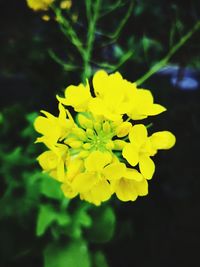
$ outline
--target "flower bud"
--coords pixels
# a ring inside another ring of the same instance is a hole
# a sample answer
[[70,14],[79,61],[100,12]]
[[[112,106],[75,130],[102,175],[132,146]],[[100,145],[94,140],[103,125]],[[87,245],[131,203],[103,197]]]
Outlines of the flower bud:
[[116,129],[116,133],[118,137],[123,137],[127,135],[128,135],[129,131],[131,130],[132,124],[129,122],[122,122]]

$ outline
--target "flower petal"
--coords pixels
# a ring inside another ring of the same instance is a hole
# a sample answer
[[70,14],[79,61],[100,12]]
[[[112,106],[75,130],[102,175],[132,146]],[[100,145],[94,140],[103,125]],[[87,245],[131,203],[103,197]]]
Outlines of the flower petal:
[[131,130],[130,129],[129,138],[131,142],[131,143],[138,147],[140,147],[147,139],[147,131],[146,127],[142,124],[138,124],[134,126],[133,126]]
[[127,168],[125,173],[124,176],[126,178],[132,180],[138,181],[142,181],[143,179],[143,178],[142,174],[137,171],[136,169],[128,168]]
[[137,164],[139,160],[138,148],[130,143],[128,143],[123,149],[122,154],[124,158],[128,161],[130,165],[134,166],[137,165]]
[[136,200],[136,199],[138,195],[136,189],[134,185],[134,182],[130,180],[122,178],[122,179],[119,180],[115,182],[114,189],[115,187],[115,192],[119,200],[120,199],[122,201],[132,201]]
[[93,114],[98,115],[103,115],[104,113],[105,108],[106,108],[102,99],[96,98],[92,98],[89,104],[89,109]]
[[128,135],[128,134],[130,131],[132,127],[132,124],[130,122],[124,121],[126,122],[122,122],[117,128],[116,131],[116,135],[119,137],[123,137],[127,135]]
[[64,165],[64,161],[61,159],[60,158],[57,164],[57,180],[61,182],[63,182],[65,179],[65,174]]
[[109,183],[105,180],[103,180],[99,181],[91,190],[91,193],[96,200],[97,201],[101,202],[104,201],[108,200],[111,196],[112,192],[111,194],[111,187]]
[[44,152],[36,159],[38,160],[40,165],[44,170],[45,171],[49,171],[56,168],[58,161],[58,156],[53,152],[49,150]]
[[110,180],[114,180],[119,179],[123,177],[126,171],[126,165],[123,163],[113,163],[111,164],[110,164],[103,169],[102,173],[105,175],[106,179]]
[[144,196],[148,194],[148,183],[146,179],[144,177],[143,180],[139,182],[135,182],[135,187],[137,192],[139,196]]
[[100,172],[101,172],[104,167],[111,162],[112,158],[111,157],[108,153],[104,153],[99,151],[94,151],[86,158],[85,163],[85,167],[87,171]]
[[166,109],[164,106],[158,104],[154,104],[150,106],[147,112],[147,114],[151,116],[160,114],[161,113],[167,110]]
[[169,149],[173,147],[176,141],[176,139],[174,135],[171,132],[167,131],[160,131],[155,133],[150,136],[150,140],[152,144],[155,149]]
[[103,97],[106,92],[107,84],[108,75],[104,70],[101,70],[97,71],[94,75],[93,79],[93,83],[94,91],[96,96]]
[[76,158],[72,160],[71,159],[68,165],[67,166],[67,180],[72,181],[76,176],[77,175],[83,171],[83,160],[79,159],[80,158]]
[[81,173],[76,176],[72,182],[72,187],[74,191],[82,192],[86,192],[90,190],[98,180],[98,176],[94,173],[90,172],[84,172],[86,173]]
[[65,98],[60,98],[62,97],[57,96],[57,98],[60,103],[74,107],[75,111],[79,112],[87,110],[90,99],[92,99],[90,92],[90,88],[88,82],[87,83],[85,87],[83,84],[79,84],[78,86],[71,85],[66,88],[65,93]]
[[148,156],[142,155],[141,157],[140,155],[139,162],[139,168],[143,176],[147,179],[151,179],[155,171],[155,165],[152,159]]
[[101,202],[108,200],[111,197],[112,193],[110,184],[106,181],[104,180],[100,180],[95,186],[91,188],[91,190],[80,194],[80,198],[83,200],[85,200],[98,206],[102,203]]
[[69,183],[63,183],[61,186],[61,188],[64,194],[67,198],[71,198],[70,199],[75,197],[78,193],[77,191],[74,191]]

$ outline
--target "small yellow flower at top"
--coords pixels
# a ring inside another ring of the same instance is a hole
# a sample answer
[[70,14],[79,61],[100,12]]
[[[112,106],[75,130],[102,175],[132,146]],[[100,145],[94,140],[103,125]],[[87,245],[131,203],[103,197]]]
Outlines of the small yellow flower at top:
[[77,13],[73,13],[75,14],[72,14],[71,18],[74,23],[76,23],[78,20],[79,14]]
[[50,20],[50,16],[49,16],[46,14],[41,17],[43,19],[41,20],[48,21]]
[[70,9],[72,5],[72,1],[70,0],[65,0],[60,3],[60,7],[61,9],[65,9],[69,10]]
[[47,10],[49,7],[55,0],[27,0],[27,5],[32,9],[35,11]]

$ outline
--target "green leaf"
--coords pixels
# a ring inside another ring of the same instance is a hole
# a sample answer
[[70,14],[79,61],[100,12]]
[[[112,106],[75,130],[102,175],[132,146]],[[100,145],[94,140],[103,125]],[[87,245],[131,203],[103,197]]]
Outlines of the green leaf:
[[81,210],[79,214],[79,222],[83,227],[87,227],[86,228],[91,226],[92,222],[91,217],[88,215],[86,210]]
[[37,221],[36,231],[36,235],[39,236],[43,235],[46,230],[51,224],[55,219],[55,215],[53,210],[52,210],[51,206],[41,205],[40,208]]
[[115,222],[116,220],[114,212],[112,208],[108,206],[101,206],[103,207],[96,208],[92,213],[93,222],[92,226],[87,233],[88,237],[88,238],[91,242],[100,243],[108,242],[113,236],[115,228]]
[[25,128],[21,131],[21,135],[23,138],[27,138],[28,137],[32,139],[33,140],[35,139],[37,135],[35,130],[33,126],[33,124],[35,120],[38,115],[38,113],[34,112],[27,114],[26,117],[27,124],[26,128]]
[[108,263],[107,262],[106,258],[103,252],[101,251],[97,251],[94,255],[94,267],[109,267]]
[[2,113],[0,113],[0,123],[1,125],[4,121],[4,118]]
[[69,245],[62,245],[62,247],[59,243],[55,242],[47,246],[47,247],[44,252],[44,267],[91,267],[90,258],[88,250],[87,245],[84,241],[80,240],[79,240],[71,242]]
[[41,180],[41,193],[47,197],[54,199],[56,199],[60,200],[64,197],[62,192],[60,188],[60,183],[47,175],[43,175],[43,176]]
[[64,211],[61,212],[61,211],[56,212],[50,205],[41,205],[39,211],[36,228],[36,235],[39,236],[43,235],[50,225],[54,222],[61,226],[65,226],[69,224],[70,222],[70,218],[68,214]]
[[76,210],[71,216],[72,218],[72,222],[69,226],[68,231],[69,232],[71,237],[75,239],[80,238],[82,234],[82,228],[88,228],[92,225],[92,221],[91,216],[87,213],[89,208],[91,208],[91,204],[87,203],[84,203],[80,202],[80,205]]

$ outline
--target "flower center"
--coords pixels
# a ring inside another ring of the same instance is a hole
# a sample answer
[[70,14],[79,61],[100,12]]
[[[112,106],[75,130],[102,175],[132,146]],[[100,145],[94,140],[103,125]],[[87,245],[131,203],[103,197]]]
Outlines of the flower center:
[[88,137],[88,140],[91,146],[91,151],[95,150],[104,151],[109,150],[109,145],[112,140],[113,135],[110,131],[110,133],[106,133],[103,131],[97,132],[97,134],[94,130],[94,135],[90,137]]

